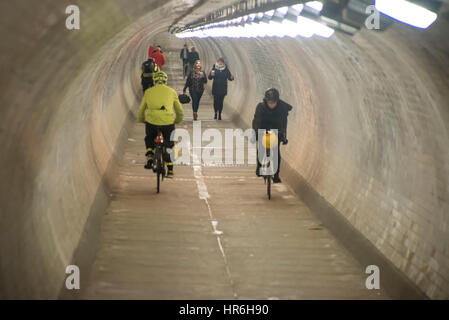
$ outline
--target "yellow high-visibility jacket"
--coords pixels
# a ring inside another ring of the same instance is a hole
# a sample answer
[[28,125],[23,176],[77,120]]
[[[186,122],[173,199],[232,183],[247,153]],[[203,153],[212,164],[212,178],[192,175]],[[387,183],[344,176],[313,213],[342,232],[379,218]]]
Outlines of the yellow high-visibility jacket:
[[[140,106],[138,117],[138,122],[147,122],[154,125],[169,125],[175,123],[181,123],[183,119],[183,109],[177,95],[175,90],[163,84],[154,84],[156,85],[146,90]],[[176,117],[174,116],[176,111]]]

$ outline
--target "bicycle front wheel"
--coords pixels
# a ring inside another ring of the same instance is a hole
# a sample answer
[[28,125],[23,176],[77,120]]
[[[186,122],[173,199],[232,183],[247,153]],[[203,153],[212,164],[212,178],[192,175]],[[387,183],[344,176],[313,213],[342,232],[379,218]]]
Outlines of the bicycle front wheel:
[[161,154],[159,153],[158,152],[157,163],[156,169],[157,173],[157,193],[161,192],[160,191],[161,176],[163,168],[162,167]]
[[271,178],[272,180],[271,176],[268,176],[267,179],[267,195],[269,200],[271,200]]

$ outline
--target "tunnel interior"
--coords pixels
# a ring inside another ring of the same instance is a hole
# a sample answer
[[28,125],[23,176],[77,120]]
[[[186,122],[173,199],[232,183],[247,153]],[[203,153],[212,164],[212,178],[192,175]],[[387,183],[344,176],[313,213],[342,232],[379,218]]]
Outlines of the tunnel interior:
[[[237,79],[230,85],[225,107],[242,127],[250,127],[255,107],[268,87],[279,87],[282,99],[293,105],[288,127],[289,144],[283,148],[284,170],[290,173],[287,182],[294,189],[300,184],[306,185],[344,221],[362,236],[425,297],[446,300],[449,296],[449,40],[449,5],[445,3],[440,7],[438,20],[424,31],[397,22],[384,31],[363,30],[352,36],[337,32],[332,38],[188,39],[186,43],[197,48],[206,69],[210,69],[218,57],[223,56]],[[159,44],[166,50],[180,50],[184,42],[168,32],[172,24],[192,21],[224,5],[225,1],[160,1],[138,0],[61,1],[43,0],[37,4],[29,0],[0,3],[1,64],[3,75],[0,79],[1,104],[0,235],[0,298],[59,298],[66,276],[66,266],[73,264],[87,267],[92,263],[102,216],[110,200],[110,189],[116,182],[116,170],[142,97],[139,75],[140,65],[146,58],[149,43]],[[65,28],[66,6],[77,4],[81,11],[81,30],[72,31]]]

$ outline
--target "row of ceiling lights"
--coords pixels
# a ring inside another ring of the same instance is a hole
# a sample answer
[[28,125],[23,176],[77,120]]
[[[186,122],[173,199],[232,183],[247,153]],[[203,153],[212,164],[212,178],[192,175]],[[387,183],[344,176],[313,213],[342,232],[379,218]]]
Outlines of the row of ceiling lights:
[[315,35],[328,38],[334,33],[334,30],[320,23],[316,20],[301,16],[302,11],[307,11],[311,14],[318,16],[323,7],[323,3],[319,1],[311,1],[306,3],[283,7],[263,12],[250,14],[237,18],[209,24],[180,32],[175,35],[179,38],[196,38],[217,37],[240,38],[269,37],[282,37],[286,36],[293,37],[300,36],[309,38]]
[[[271,37],[295,37],[299,36],[309,38],[315,35],[325,38],[331,37],[334,33],[333,29],[320,22],[321,20],[320,13],[323,8],[323,3],[319,1],[310,1],[303,4],[299,4],[281,7],[276,9],[247,15],[233,19],[208,24],[179,32],[175,35],[179,38],[198,38],[217,37],[240,38]],[[426,28],[432,24],[437,18],[437,14],[420,6],[404,0],[375,0],[376,9],[380,12],[404,23],[420,28]]]

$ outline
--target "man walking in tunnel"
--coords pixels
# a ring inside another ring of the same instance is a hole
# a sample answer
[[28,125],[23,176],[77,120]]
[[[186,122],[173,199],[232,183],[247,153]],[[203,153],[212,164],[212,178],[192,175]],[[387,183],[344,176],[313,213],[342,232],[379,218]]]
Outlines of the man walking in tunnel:
[[154,139],[157,137],[158,131],[161,131],[166,149],[166,151],[163,155],[168,167],[167,177],[173,177],[173,163],[170,156],[171,150],[174,146],[174,142],[170,140],[171,133],[175,130],[175,124],[181,123],[183,119],[183,110],[175,90],[167,86],[168,75],[164,72],[160,71],[153,74],[153,78],[154,86],[146,90],[139,110],[138,121],[145,124],[146,130],[146,135],[145,139],[147,162],[145,169],[153,169],[153,150],[155,146]]
[[[280,95],[278,90],[274,88],[270,88],[265,93],[263,101],[257,105],[252,124],[253,130],[254,128],[257,140],[259,129],[268,130],[277,129],[279,137],[278,140],[278,161],[277,170],[272,181],[275,183],[282,183],[279,174],[281,161],[280,150],[281,141],[284,145],[288,143],[287,136],[287,124],[288,112],[292,110],[292,106],[280,99]],[[256,175],[260,177],[260,170],[261,164],[258,157],[257,162]]]
[[189,68],[187,72],[188,75],[193,69],[193,67],[196,61],[200,60],[199,53],[197,52],[195,47],[192,47],[190,52],[188,54],[188,60]]
[[187,44],[184,44],[184,46],[180,53],[180,59],[182,60],[183,64],[183,75],[184,79],[188,74],[189,60],[189,55],[190,53]]

